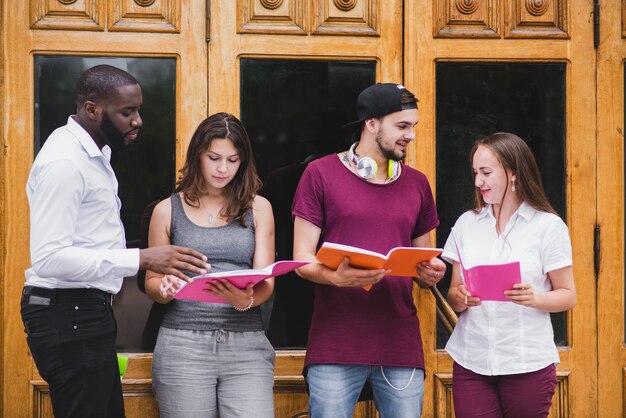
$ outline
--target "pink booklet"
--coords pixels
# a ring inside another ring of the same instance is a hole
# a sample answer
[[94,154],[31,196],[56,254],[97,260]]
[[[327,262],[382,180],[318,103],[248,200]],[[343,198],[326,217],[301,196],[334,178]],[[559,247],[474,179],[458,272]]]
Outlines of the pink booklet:
[[465,285],[468,290],[473,296],[481,299],[481,301],[498,301],[511,302],[504,294],[504,290],[512,290],[514,284],[521,283],[521,278],[520,261],[501,264],[478,265],[468,269],[465,268],[454,230],[452,230],[453,238],[458,252],[461,270]]
[[275,277],[289,272],[295,269],[310,263],[309,261],[297,261],[286,260],[276,262],[262,269],[252,269],[238,270],[207,274],[193,277],[191,282],[181,282],[183,286],[178,291],[174,296],[175,299],[179,299],[192,300],[215,303],[228,303],[221,298],[211,294],[206,289],[206,284],[219,278],[226,279],[235,286],[241,289],[245,288],[250,284],[254,285],[270,277]]

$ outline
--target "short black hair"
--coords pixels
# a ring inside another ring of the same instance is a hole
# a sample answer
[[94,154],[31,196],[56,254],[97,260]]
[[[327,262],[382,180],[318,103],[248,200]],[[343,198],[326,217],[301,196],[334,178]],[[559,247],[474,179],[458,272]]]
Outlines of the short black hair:
[[138,84],[137,80],[131,75],[125,71],[110,65],[103,64],[92,67],[82,73],[76,85],[76,98],[77,106],[80,107],[87,101],[95,101],[105,100],[112,96],[116,89],[124,86]]

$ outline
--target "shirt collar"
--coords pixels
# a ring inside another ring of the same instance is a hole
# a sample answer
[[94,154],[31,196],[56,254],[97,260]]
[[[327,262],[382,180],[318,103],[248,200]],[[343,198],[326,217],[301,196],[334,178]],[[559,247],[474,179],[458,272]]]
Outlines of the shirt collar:
[[[537,211],[530,205],[524,200],[516,211],[517,214],[523,218],[528,221],[532,218]],[[483,207],[477,215],[478,220],[488,216],[493,218],[493,212],[491,203]]]
[[68,119],[68,130],[74,135],[90,157],[104,157],[108,160],[110,160],[111,154],[109,147],[105,145],[102,150],[99,149],[94,140],[90,135],[75,119],[75,115],[71,115]]
[[536,209],[531,206],[531,205],[524,201],[520,206],[517,211],[519,215],[525,219],[526,221],[530,221],[537,211]]

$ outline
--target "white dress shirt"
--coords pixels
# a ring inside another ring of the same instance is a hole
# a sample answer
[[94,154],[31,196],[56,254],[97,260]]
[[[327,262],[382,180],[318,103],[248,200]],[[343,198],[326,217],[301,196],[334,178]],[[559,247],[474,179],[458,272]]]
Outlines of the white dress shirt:
[[110,163],[111,151],[107,145],[101,151],[87,132],[70,116],[66,125],[57,129],[51,134],[38,154],[31,169],[26,188],[30,207],[30,250],[32,267],[25,271],[27,285],[49,288],[96,288],[115,294],[120,290],[124,277],[136,274],[139,267],[139,249],[126,249],[124,228],[120,218],[121,203],[117,195],[118,183]]
[[[509,302],[481,301],[481,305],[470,307],[463,312],[446,346],[446,350],[455,361],[465,368],[483,375],[502,375],[532,372],[559,362],[559,356],[553,338],[553,331],[549,313]],[[556,215],[536,210],[524,202],[512,216],[508,222],[503,233],[498,236],[496,232],[496,221],[490,204],[477,213],[470,211],[464,213],[457,221],[454,228],[465,267],[469,268],[478,265],[520,261],[522,281],[530,283],[536,292],[550,291],[552,287],[547,276],[548,272],[572,265],[572,250],[567,225]],[[441,256],[449,262],[460,260],[451,233]]]

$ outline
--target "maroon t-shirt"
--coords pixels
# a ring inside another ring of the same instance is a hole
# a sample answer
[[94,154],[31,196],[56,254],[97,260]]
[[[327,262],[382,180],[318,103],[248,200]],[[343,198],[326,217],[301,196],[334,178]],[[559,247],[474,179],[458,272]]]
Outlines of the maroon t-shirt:
[[[430,186],[424,174],[403,164],[400,178],[388,184],[373,184],[358,177],[342,164],[337,155],[333,154],[314,161],[308,165],[299,184],[294,200],[292,214],[308,221],[321,228],[319,246],[326,241],[355,246],[384,254],[395,246],[411,246],[411,241],[437,227],[439,223]],[[412,277],[386,277],[368,291],[361,288],[343,288],[327,285],[316,285],[314,307],[308,342],[305,364],[360,364],[425,368],[419,324],[412,294]]]

